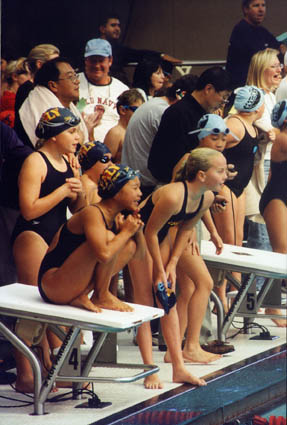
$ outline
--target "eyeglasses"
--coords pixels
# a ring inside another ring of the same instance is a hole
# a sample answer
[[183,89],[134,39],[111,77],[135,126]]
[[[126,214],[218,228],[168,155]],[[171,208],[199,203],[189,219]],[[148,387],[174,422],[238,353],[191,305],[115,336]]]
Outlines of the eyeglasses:
[[69,80],[73,83],[77,82],[79,79],[79,74],[77,73],[73,73],[75,74],[72,74],[64,78],[58,78],[58,81],[63,80]]
[[279,63],[280,64],[272,65],[271,64],[270,68],[275,69],[283,69],[283,64]]
[[133,112],[135,112],[138,108],[138,106],[132,106],[126,105],[122,105],[124,109],[131,110]]
[[222,99],[222,103],[226,104],[230,102],[229,101],[230,95],[226,95],[224,96],[218,92],[217,92],[220,96]]
[[111,159],[109,156],[104,155],[104,156],[98,161],[104,164],[108,163]]

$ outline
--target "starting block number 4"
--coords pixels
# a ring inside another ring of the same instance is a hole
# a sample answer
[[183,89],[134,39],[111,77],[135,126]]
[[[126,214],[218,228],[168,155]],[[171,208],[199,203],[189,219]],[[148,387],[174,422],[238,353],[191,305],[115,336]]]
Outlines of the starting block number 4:
[[77,338],[70,351],[66,359],[61,368],[59,375],[66,376],[81,376],[81,333]]

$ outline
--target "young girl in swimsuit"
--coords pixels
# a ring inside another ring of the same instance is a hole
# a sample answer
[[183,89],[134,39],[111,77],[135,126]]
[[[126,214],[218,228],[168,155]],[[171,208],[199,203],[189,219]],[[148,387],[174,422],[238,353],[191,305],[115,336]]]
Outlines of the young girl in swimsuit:
[[[212,287],[213,283],[210,275],[206,269],[205,264],[200,254],[199,244],[196,239],[201,237],[201,228],[198,236],[194,231],[194,238],[192,244],[188,247],[190,250],[190,260],[192,267],[189,277],[180,270],[177,271],[179,294],[177,298],[177,308],[179,320],[181,338],[183,339],[187,328],[186,341],[183,352],[184,358],[193,362],[207,363],[218,359],[220,356],[215,356],[201,350],[198,345],[199,337],[197,323],[198,292],[203,286]],[[205,114],[199,121],[197,127],[192,133],[197,133],[198,143],[198,147],[214,149],[219,152],[223,152],[225,148],[227,136],[230,132],[226,125],[225,121],[217,114]],[[217,246],[223,247],[223,243],[217,231],[209,209],[203,215],[202,219],[208,231],[210,240]],[[210,209],[218,212],[223,211],[226,207],[227,200],[223,197],[217,195]],[[174,169],[173,175],[174,179],[181,166],[182,162],[187,160],[189,153],[186,153]],[[222,250],[218,250],[218,255]]]
[[[237,89],[234,104],[237,113],[230,116],[227,120],[227,125],[231,131],[227,137],[226,147],[223,153],[226,158],[227,162],[233,164],[238,173],[233,180],[227,180],[219,193],[228,200],[225,210],[219,213],[214,211],[212,215],[218,231],[224,243],[241,246],[243,240],[243,236],[245,213],[245,190],[251,178],[254,165],[255,154],[258,146],[257,131],[254,122],[260,118],[264,111],[264,95],[263,91],[254,86],[247,86]],[[225,311],[227,311],[226,282],[215,290],[221,299]],[[234,272],[234,276],[240,279],[240,274]]]
[[[63,155],[75,153],[79,137],[77,129],[80,120],[72,114],[69,109],[56,107],[48,110],[42,116],[36,130],[37,137],[43,141],[43,146],[37,151],[28,156],[24,162],[19,175],[19,201],[21,214],[16,224],[12,237],[14,241],[13,251],[19,282],[32,285],[37,285],[37,278],[41,262],[55,233],[66,219],[67,207],[76,209],[83,201],[82,187],[80,179],[76,177],[73,170]],[[33,374],[28,360],[20,353],[16,351],[15,356],[17,364],[17,376],[16,387],[18,391],[28,392],[33,391]],[[44,364],[49,368],[50,361],[49,348],[47,339],[43,337],[42,342]],[[49,333],[51,347],[56,348],[58,341]]]
[[[127,167],[120,165],[112,165],[103,171],[98,184],[98,191],[102,200],[97,204],[93,204],[84,208],[73,215],[59,230],[55,236],[41,265],[39,276],[39,291],[45,301],[57,304],[68,304],[92,311],[99,312],[103,308],[122,311],[132,311],[132,307],[113,296],[109,290],[111,277],[120,270],[131,258],[139,253],[139,247],[144,238],[141,230],[143,223],[140,218],[138,212],[141,195],[138,173]],[[132,211],[125,220],[122,216],[115,224],[115,217],[123,210]],[[91,298],[87,295],[93,290]]]
[[108,147],[104,143],[97,141],[91,141],[82,145],[79,151],[78,158],[82,171],[81,179],[83,187],[86,197],[86,206],[96,203],[100,202],[101,198],[98,194],[98,183],[100,176],[104,170],[112,164],[111,157],[111,153]]
[[[264,190],[259,204],[261,213],[264,217],[273,251],[280,253],[287,254],[287,168],[287,99],[276,104],[272,112],[272,126],[281,130],[277,136],[271,151],[271,176]],[[286,327],[286,319],[273,319],[277,326]],[[265,314],[281,314],[280,310],[270,309],[265,309]]]
[[80,120],[73,115],[69,109],[63,108],[51,108],[43,114],[36,130],[36,135],[44,141],[42,147],[36,152],[31,154],[24,162],[19,177],[19,199],[21,214],[16,224],[13,235],[14,243],[13,248],[19,282],[33,285],[37,285],[37,277],[41,262],[55,233],[66,219],[67,206],[73,211],[83,200],[82,186],[79,178],[75,177],[75,173],[63,155],[75,153],[79,138],[77,128]]
[[[190,232],[201,217],[210,206],[215,198],[211,190],[220,190],[226,178],[226,161],[222,154],[207,148],[200,148],[192,151],[183,167],[179,172],[175,182],[164,186],[157,190],[141,204],[141,217],[145,224],[145,236],[147,248],[145,261],[133,261],[129,263],[130,272],[134,286],[135,302],[149,305],[153,305],[152,287],[156,292],[161,281],[167,289],[169,280],[171,284],[171,291],[175,291],[176,275],[180,269],[189,276],[192,272],[190,265],[190,252],[185,250],[190,237]],[[205,381],[194,377],[186,368],[181,348],[181,340],[177,310],[174,306],[163,318],[161,322],[163,333],[168,349],[173,369],[173,382],[183,382],[198,385],[205,385]],[[144,363],[152,363],[152,350],[151,333],[149,324],[145,324],[139,328],[137,338]],[[210,278],[210,287],[202,287],[197,298],[196,320],[199,331],[205,312],[209,295],[212,288],[212,282]],[[145,383],[146,388],[163,388],[158,376],[154,375],[146,378]],[[202,273],[205,274],[205,267],[203,263]],[[199,342],[197,349],[200,350]],[[158,302],[159,308],[162,305]]]

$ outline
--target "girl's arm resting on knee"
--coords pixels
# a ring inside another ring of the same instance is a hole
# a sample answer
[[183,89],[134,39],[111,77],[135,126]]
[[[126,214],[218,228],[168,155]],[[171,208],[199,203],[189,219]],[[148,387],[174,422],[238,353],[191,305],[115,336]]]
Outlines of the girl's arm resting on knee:
[[73,191],[73,184],[67,181],[67,182],[46,196],[40,198],[41,186],[46,177],[47,168],[41,156],[37,153],[33,153],[27,157],[21,169],[18,181],[19,191],[19,201],[21,213],[26,220],[31,220],[41,216],[49,211],[53,208],[66,197],[73,197],[76,195]]
[[176,269],[178,261],[182,254],[184,250],[190,242],[191,232],[199,218],[198,215],[191,220],[182,223],[178,226],[178,230],[172,249],[168,263],[166,267],[166,272],[167,280],[171,281],[172,285],[172,290],[175,290],[176,278]]
[[154,280],[154,285],[158,286],[157,283],[162,282],[167,286],[167,279],[161,255],[159,244],[158,235],[159,231],[163,228],[172,216],[178,212],[178,206],[182,203],[181,199],[183,196],[183,187],[181,188],[182,192],[174,190],[175,185],[179,186],[175,182],[175,184],[166,185],[161,191],[160,195],[154,203],[154,207],[151,215],[148,220],[145,230],[145,236],[148,248],[153,260]]
[[167,280],[163,263],[160,250],[159,242],[158,238],[157,233],[153,232],[150,229],[145,231],[145,237],[147,246],[152,258],[153,262],[154,279],[154,283],[155,289],[157,288],[157,284],[161,282],[163,282],[167,288]]

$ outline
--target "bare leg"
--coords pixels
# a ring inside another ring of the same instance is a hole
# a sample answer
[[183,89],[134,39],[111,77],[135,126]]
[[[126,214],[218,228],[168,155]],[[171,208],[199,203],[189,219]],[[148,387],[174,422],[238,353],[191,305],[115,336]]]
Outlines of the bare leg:
[[[152,265],[150,256],[147,252],[144,260],[134,259],[131,260],[128,265],[132,283],[133,284],[134,302],[143,305],[153,306],[152,287]],[[138,328],[137,335],[137,340],[144,364],[153,364],[152,343],[152,336],[149,322],[145,322]],[[150,389],[159,389],[163,388],[163,385],[159,378],[158,374],[153,374],[145,378],[144,383],[145,388]]]
[[[277,199],[273,199],[266,207],[264,211],[264,219],[266,223],[267,229],[269,236],[271,245],[274,252],[286,254],[287,252],[287,208],[281,200]],[[281,319],[272,319],[275,324],[279,327],[287,327],[287,322],[285,318]],[[275,309],[269,308],[264,310],[266,314],[275,314],[282,315],[281,309]]]
[[[224,243],[233,245],[242,246],[245,211],[245,191],[238,199],[230,190],[226,185],[219,194],[226,197],[229,201],[224,211],[219,213],[213,213],[212,215],[218,232]],[[228,312],[228,306],[226,292],[227,281],[225,279],[223,283],[220,287],[213,288],[221,300],[223,305],[224,311]],[[233,276],[240,282],[241,278],[241,274],[233,271]],[[232,288],[233,290],[237,288]]]
[[184,337],[188,324],[188,312],[189,304],[193,295],[195,290],[195,286],[193,281],[188,277],[186,273],[179,268],[177,268],[177,280],[179,288],[179,294],[177,297],[177,309],[179,320],[181,341],[183,341]]
[[181,348],[180,331],[178,317],[176,307],[173,307],[168,314],[161,318],[161,324],[164,337],[169,351],[172,364],[173,372],[173,382],[180,383],[188,383],[194,385],[200,385],[198,386],[206,385],[206,382],[202,379],[196,377],[189,372],[185,366],[182,354]]
[[[207,384],[204,380],[196,377],[187,370],[185,366],[181,348],[181,340],[179,322],[176,306],[175,305],[165,316],[161,318],[161,323],[163,334],[168,350],[173,369],[173,382],[186,383],[202,386]],[[163,264],[167,264],[170,253],[171,242],[174,235],[169,233],[160,246]],[[185,254],[189,254],[189,250],[185,250]],[[178,263],[179,265],[183,256],[183,254]]]
[[[201,326],[205,315],[209,297],[212,289],[213,283],[207,268],[201,256],[189,254],[186,250],[179,261],[178,268],[184,271],[193,281],[195,286],[195,290],[189,303],[188,310],[188,323],[186,336],[186,340],[183,352],[184,359],[193,362],[208,363],[218,359],[222,356],[204,351],[201,347],[199,343]],[[183,282],[179,281],[179,285]]]
[[[40,236],[34,232],[26,231],[19,235],[16,240],[13,247],[13,251],[19,282],[30,285],[37,286],[38,270],[48,248],[48,246],[41,236]],[[21,352],[14,350],[17,372],[17,378],[15,386],[17,391],[24,392],[34,392],[34,381],[33,372],[30,363],[27,359]],[[42,350],[42,354],[40,358],[43,368],[50,368],[51,366],[49,347],[46,335],[45,334],[40,344]]]
[[134,241],[130,240],[126,245],[125,249],[121,253],[114,257],[112,261],[106,264],[99,264],[96,269],[95,274],[95,286],[94,293],[92,296],[91,301],[102,308],[106,308],[114,310],[125,311],[133,311],[133,308],[127,304],[121,301],[110,292],[109,288],[111,277],[114,273],[116,273],[124,267],[124,265],[128,263],[133,256],[136,249],[136,245]]

